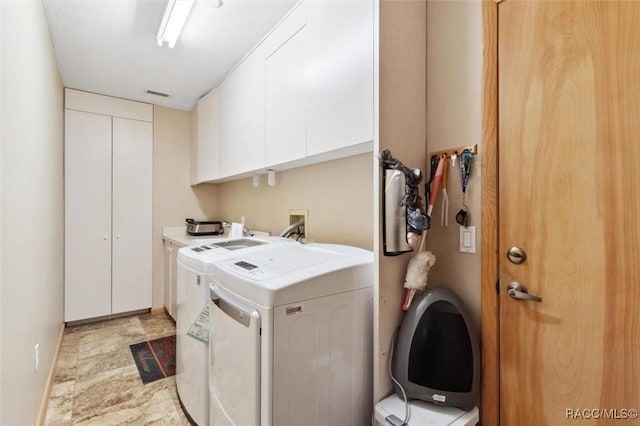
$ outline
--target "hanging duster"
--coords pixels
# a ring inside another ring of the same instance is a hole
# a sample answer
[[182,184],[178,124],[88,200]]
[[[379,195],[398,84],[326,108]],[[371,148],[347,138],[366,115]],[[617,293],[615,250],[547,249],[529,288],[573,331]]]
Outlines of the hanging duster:
[[[435,256],[430,251],[423,251],[426,239],[426,231],[425,229],[422,239],[419,251],[411,260],[408,265],[404,286],[407,290],[402,308],[404,311],[408,310],[411,304],[417,290],[423,290],[427,285],[428,273],[430,269],[435,263]],[[430,223],[431,214],[436,200],[439,187],[443,175],[445,159],[440,159],[438,162],[430,193],[429,204],[427,211],[428,222]]]

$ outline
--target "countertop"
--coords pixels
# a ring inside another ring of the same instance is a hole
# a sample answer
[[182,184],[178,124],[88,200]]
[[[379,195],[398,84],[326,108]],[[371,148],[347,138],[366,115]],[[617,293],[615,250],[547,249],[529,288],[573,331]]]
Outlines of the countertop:
[[223,238],[229,238],[225,235],[216,236],[210,235],[198,236],[194,236],[187,234],[185,226],[179,227],[163,227],[163,240],[169,241],[175,244],[182,246],[186,246],[198,244],[205,244],[216,239]]
[[[186,233],[186,226],[181,226],[179,227],[163,227],[163,240],[169,241],[180,246],[188,246],[198,244],[204,244],[222,238],[229,238],[226,233],[218,236],[209,235],[199,236],[193,236]],[[269,233],[261,231],[250,231],[257,236],[263,236],[270,235]]]

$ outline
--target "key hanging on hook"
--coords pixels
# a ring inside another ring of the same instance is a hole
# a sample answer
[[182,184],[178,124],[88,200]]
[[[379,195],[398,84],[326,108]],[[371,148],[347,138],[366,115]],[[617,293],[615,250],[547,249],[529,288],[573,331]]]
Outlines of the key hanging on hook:
[[458,152],[456,151],[454,151],[453,154],[452,153],[450,157],[451,161],[451,167],[455,167],[456,165],[456,161],[458,156]]
[[441,221],[441,226],[448,227],[448,211],[449,203],[447,191],[447,183],[448,167],[448,163],[446,154],[443,154],[441,160],[443,163],[443,172],[441,184],[442,184],[442,198]]
[[459,172],[462,191],[462,206],[460,210],[456,215],[456,222],[464,227],[468,226],[469,220],[468,210],[466,204],[466,190],[471,171],[471,161],[473,155],[470,150],[466,149],[460,154],[459,165]]

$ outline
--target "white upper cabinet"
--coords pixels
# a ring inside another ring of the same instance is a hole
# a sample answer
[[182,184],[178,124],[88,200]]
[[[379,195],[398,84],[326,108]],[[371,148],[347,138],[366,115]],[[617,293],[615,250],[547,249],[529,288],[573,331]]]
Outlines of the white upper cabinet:
[[191,185],[195,185],[200,183],[198,173],[198,124],[197,120],[198,114],[198,104],[191,112],[190,139],[190,173],[189,173]]
[[275,29],[265,41],[265,48],[268,53],[266,60],[266,166],[271,166],[306,157],[306,65],[307,58],[306,49],[306,4],[302,3],[280,26]]
[[198,101],[196,110],[197,120],[196,156],[195,161],[196,168],[195,173],[195,183],[199,183],[213,180],[219,178],[219,123],[218,119],[219,110],[218,89],[213,89]]
[[65,91],[65,109],[88,112],[149,122],[153,122],[153,107],[149,104],[87,92],[67,88]]
[[283,169],[371,151],[373,144],[374,0],[307,0],[298,4],[227,78],[217,89],[217,103],[215,90],[200,101],[197,108],[198,131],[196,147],[196,183],[238,177],[269,168]]
[[329,0],[325,1],[307,1],[308,64],[307,73],[307,155],[313,155],[373,140],[373,85],[374,79],[373,0]]
[[219,103],[219,117],[220,121],[219,132],[220,141],[219,152],[219,168],[221,177],[230,176],[265,167],[265,71],[264,50],[259,45],[227,78],[218,89]]

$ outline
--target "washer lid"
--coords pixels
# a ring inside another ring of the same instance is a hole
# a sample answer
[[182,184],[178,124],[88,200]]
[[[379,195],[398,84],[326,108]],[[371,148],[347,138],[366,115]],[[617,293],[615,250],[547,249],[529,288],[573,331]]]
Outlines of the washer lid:
[[264,246],[254,251],[231,256],[218,262],[214,267],[214,278],[220,286],[263,306],[278,306],[285,303],[310,299],[371,286],[373,281],[372,271],[373,253],[359,248],[347,246],[315,243],[315,244],[276,245]]
[[210,239],[207,243],[203,243],[181,248],[178,253],[177,259],[180,264],[200,274],[208,274],[212,273],[214,263],[229,256],[240,253],[249,252],[256,250],[263,246],[270,244],[299,244],[292,240],[279,237],[263,237],[259,238],[249,237],[235,239],[225,238]]

